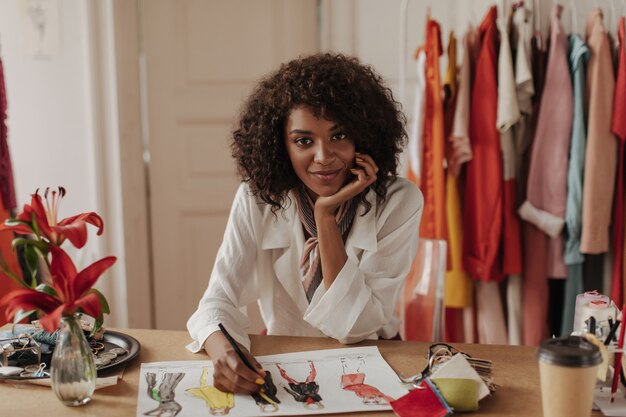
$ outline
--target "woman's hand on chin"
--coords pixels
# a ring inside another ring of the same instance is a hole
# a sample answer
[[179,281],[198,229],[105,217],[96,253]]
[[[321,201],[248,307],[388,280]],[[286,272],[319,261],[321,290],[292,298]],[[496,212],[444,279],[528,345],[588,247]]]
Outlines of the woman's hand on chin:
[[351,181],[346,184],[334,194],[330,196],[319,196],[315,202],[315,213],[318,214],[334,215],[338,207],[343,203],[353,198],[358,195],[377,180],[378,167],[370,155],[360,153],[356,153],[355,162],[355,166],[349,170],[355,176]]

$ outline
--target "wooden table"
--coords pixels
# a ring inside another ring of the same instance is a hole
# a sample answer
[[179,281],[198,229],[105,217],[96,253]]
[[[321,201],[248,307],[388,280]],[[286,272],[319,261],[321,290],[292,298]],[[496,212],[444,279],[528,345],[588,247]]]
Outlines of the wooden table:
[[[144,362],[191,360],[201,359],[202,355],[188,352],[184,347],[190,340],[188,334],[182,331],[115,329],[138,339],[142,346],[139,356],[129,365],[117,385],[97,390],[92,401],[85,406],[75,408],[63,406],[56,398],[51,389],[22,382],[17,383],[8,381],[0,384],[0,411],[2,416],[43,416],[47,417],[66,416],[135,416],[140,364]],[[472,414],[483,416],[528,416],[537,417],[542,415],[538,371],[534,348],[528,347],[484,345],[454,344],[459,349],[473,356],[492,360],[494,367],[494,379],[499,388],[493,395],[482,400],[479,411]],[[425,366],[428,343],[391,341],[367,341],[353,346],[378,345],[382,355],[395,371],[400,371],[405,374],[414,374]],[[252,335],[252,352],[256,355],[261,355],[311,350],[347,347],[332,339]],[[395,415],[390,411],[366,413],[367,417]],[[344,414],[337,416],[352,416],[358,413]],[[594,412],[593,416],[601,416],[601,412]]]

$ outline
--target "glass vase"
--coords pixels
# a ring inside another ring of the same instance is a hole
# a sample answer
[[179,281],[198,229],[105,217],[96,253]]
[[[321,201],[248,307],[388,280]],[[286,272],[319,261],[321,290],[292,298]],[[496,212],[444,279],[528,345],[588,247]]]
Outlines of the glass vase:
[[93,355],[80,324],[80,315],[62,317],[61,324],[51,363],[51,384],[54,392],[61,402],[68,406],[77,406],[85,404],[91,400],[96,384],[97,374]]

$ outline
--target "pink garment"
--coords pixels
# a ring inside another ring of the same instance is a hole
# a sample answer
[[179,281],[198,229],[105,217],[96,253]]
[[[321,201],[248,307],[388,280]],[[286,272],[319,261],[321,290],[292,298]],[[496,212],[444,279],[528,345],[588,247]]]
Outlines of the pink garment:
[[[551,15],[551,41],[545,85],[531,154],[531,159],[527,185],[527,203],[540,212],[547,212],[563,220],[565,216],[567,193],[567,172],[573,110],[573,94],[567,53],[568,49],[567,37],[560,23],[562,7],[557,5],[553,9]],[[561,229],[558,234],[548,246],[547,276],[565,278],[568,272],[563,259],[564,241]],[[531,223],[533,218],[523,218]],[[532,223],[541,228],[542,224]]]
[[394,400],[393,398],[386,395],[373,386],[364,383],[365,377],[365,373],[356,373],[352,374],[346,374],[342,375],[341,383],[342,389],[354,392],[358,397],[362,398],[364,403],[369,404],[387,404]]
[[617,160],[617,141],[611,130],[611,123],[615,82],[610,43],[602,21],[603,17],[601,9],[596,9],[589,17],[586,30],[588,46],[591,52],[587,67],[587,98],[588,110],[587,149],[586,147],[583,198],[583,219],[580,249],[582,253],[595,254],[609,251],[609,228],[612,208]]

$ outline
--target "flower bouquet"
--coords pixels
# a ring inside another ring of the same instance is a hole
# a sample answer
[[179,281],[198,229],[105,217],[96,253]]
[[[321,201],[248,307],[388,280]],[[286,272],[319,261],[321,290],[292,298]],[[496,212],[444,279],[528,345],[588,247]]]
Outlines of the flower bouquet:
[[[103,294],[93,287],[102,274],[115,263],[116,257],[109,256],[95,262],[79,272],[69,256],[60,246],[67,240],[79,250],[87,243],[87,223],[98,228],[97,235],[103,234],[103,220],[94,212],[75,215],[58,221],[59,205],[65,194],[65,188],[59,187],[58,191],[46,189],[42,197],[37,190],[31,197],[31,204],[26,204],[19,215],[0,224],[0,232],[13,232],[18,235],[12,243],[14,249],[22,248],[28,276],[20,277],[9,270],[0,253],[0,271],[19,284],[22,288],[12,291],[0,300],[0,308],[5,308],[6,316],[18,322],[34,313],[40,313],[40,325],[49,332],[54,332],[59,326],[61,317],[84,313],[95,319],[93,333],[97,332],[103,323],[103,314],[109,314],[109,306]],[[48,282],[38,283],[38,275]]]
[[65,194],[65,188],[51,191],[47,188],[42,197],[38,191],[32,194],[31,204],[26,204],[22,212],[16,218],[7,220],[0,228],[0,232],[16,232],[11,246],[22,251],[25,267],[24,277],[20,277],[10,270],[0,254],[0,272],[17,282],[22,287],[12,291],[0,300],[0,308],[4,308],[7,318],[19,322],[35,313],[39,315],[39,322],[45,331],[52,333],[59,329],[52,357],[50,373],[53,391],[65,405],[75,406],[84,404],[90,401],[96,386],[96,371],[94,356],[82,330],[79,315],[85,314],[95,319],[91,334],[96,334],[103,324],[103,314],[109,314],[109,306],[103,294],[93,287],[101,275],[116,262],[116,258],[111,256],[99,260],[79,271],[61,245],[67,240],[79,250],[87,243],[87,223],[97,227],[97,234],[101,235],[103,231],[103,221],[95,212],[83,213],[58,221],[59,205]]

